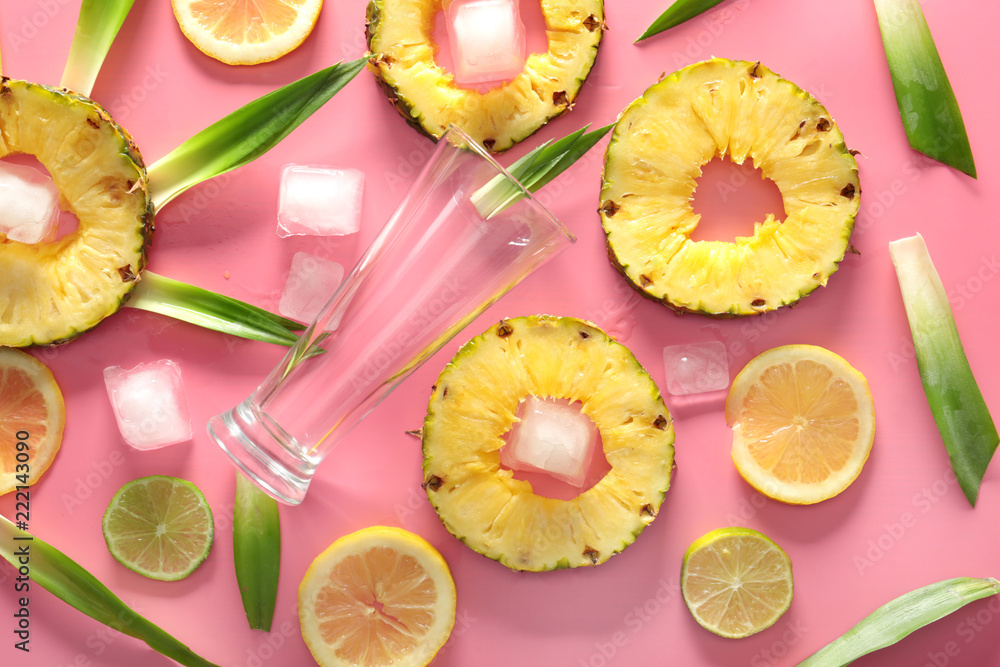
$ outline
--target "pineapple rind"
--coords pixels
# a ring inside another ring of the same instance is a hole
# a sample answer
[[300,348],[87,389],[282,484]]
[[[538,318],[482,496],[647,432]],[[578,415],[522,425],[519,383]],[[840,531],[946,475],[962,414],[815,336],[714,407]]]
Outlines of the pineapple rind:
[[66,207],[80,220],[76,230],[55,241],[32,244],[9,242],[0,233],[0,345],[17,346],[56,344],[70,340],[117,311],[126,300],[146,262],[146,254],[152,231],[153,210],[148,194],[145,167],[133,140],[96,102],[72,92],[3,77],[0,83],[0,157],[17,153],[32,154],[48,170]]
[[[539,571],[598,564],[626,548],[656,515],[667,491],[673,466],[674,436],[669,414],[652,379],[628,350],[597,328],[580,320],[540,315],[506,320],[466,344],[441,373],[432,395],[423,428],[424,488],[447,530],[474,550],[515,570]],[[605,455],[612,468],[604,478],[572,500],[561,500],[535,495],[529,482],[518,480],[499,463],[505,433],[514,425],[519,402],[530,395],[581,401],[582,409],[599,428]]]
[[[621,114],[606,151],[600,213],[611,261],[638,291],[679,311],[721,316],[740,316],[763,313],[797,301],[828,281],[848,249],[861,194],[856,162],[835,122],[816,98],[757,63],[715,58],[686,67],[652,86]],[[721,155],[741,164],[748,159],[782,191],[785,219],[779,223],[771,216],[755,224],[753,236],[726,241],[691,241],[691,233],[701,221],[690,204],[703,165]]]
[[524,70],[512,80],[483,92],[458,86],[452,74],[436,63],[437,48],[433,39],[435,17],[442,4],[441,0],[370,0],[367,12],[368,67],[401,116],[412,126],[433,139],[438,139],[451,124],[463,129],[486,150],[500,153],[534,133],[550,120],[571,108],[594,63],[603,32],[603,0],[542,0],[541,10],[546,23],[549,49],[546,53],[529,53]]

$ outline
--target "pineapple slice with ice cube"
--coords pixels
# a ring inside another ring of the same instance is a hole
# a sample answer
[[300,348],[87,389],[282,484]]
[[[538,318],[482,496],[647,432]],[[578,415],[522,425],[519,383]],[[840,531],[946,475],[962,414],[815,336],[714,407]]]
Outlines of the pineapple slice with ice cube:
[[153,230],[153,216],[144,163],[130,135],[96,103],[71,91],[0,77],[0,157],[21,153],[34,156],[48,171],[67,208],[79,221],[76,229],[60,238],[33,243],[12,241],[0,233],[0,345],[15,346],[59,343],[73,338],[117,311],[128,297],[146,263],[147,250]]
[[531,135],[551,119],[569,110],[573,105],[595,61],[604,30],[604,0],[546,0],[540,4],[548,41],[548,51],[529,54],[521,71],[511,79],[484,92],[460,86],[453,75],[434,61],[439,48],[434,40],[435,19],[442,5],[442,0],[370,0],[367,12],[368,68],[375,76],[389,99],[407,122],[421,132],[437,140],[452,123],[462,129],[487,150],[500,153]]
[[[592,325],[569,317],[539,316],[506,319],[466,344],[443,370],[434,388],[423,427],[424,489],[447,529],[474,550],[515,570],[537,571],[599,564],[626,548],[657,515],[670,482],[674,455],[674,435],[670,415],[654,382],[629,350]],[[596,424],[610,470],[597,482],[568,501],[535,494],[530,483],[517,479],[501,463],[501,453],[522,401],[531,396],[579,402],[579,409]]]

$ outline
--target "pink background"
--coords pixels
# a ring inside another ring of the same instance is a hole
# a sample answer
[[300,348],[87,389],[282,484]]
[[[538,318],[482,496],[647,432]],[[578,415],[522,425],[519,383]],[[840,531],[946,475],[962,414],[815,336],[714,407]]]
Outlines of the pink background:
[[[434,664],[457,665],[683,665],[792,665],[839,635],[875,607],[913,588],[953,576],[1000,576],[1000,467],[990,467],[974,510],[957,487],[922,393],[887,243],[918,231],[924,235],[953,304],[959,329],[988,405],[1000,404],[995,309],[1000,297],[995,185],[1000,165],[995,149],[999,7],[994,3],[922,2],[962,108],[979,169],[978,182],[909,150],[900,125],[872,3],[728,0],[709,13],[637,46],[633,41],[669,3],[649,1],[608,2],[608,30],[598,61],[574,109],[501,158],[506,165],[529,148],[589,123],[606,124],[662,74],[713,55],[761,61],[825,102],[859,157],[863,195],[853,243],[861,254],[848,256],[828,285],[793,308],[756,319],[721,321],[675,314],[632,293],[607,260],[597,211],[603,144],[546,189],[541,197],[580,239],[577,244],[514,290],[405,382],[324,463],[303,506],[282,508],[283,561],[274,630],[269,634],[247,630],[233,572],[230,533],[235,476],[226,456],[204,434],[206,419],[242,400],[283,354],[280,348],[229,338],[157,316],[126,309],[68,346],[33,351],[52,368],[66,396],[67,426],[61,454],[32,494],[30,529],[76,558],[129,604],[206,657],[226,667],[313,664],[299,634],[295,605],[296,587],[312,559],[336,538],[366,526],[389,523],[419,533],[440,549],[452,567],[460,596],[455,633]],[[444,529],[420,489],[420,443],[403,431],[419,428],[435,377],[460,344],[500,318],[543,312],[589,319],[619,336],[664,388],[663,346],[702,340],[722,340],[729,350],[732,374],[758,352],[785,343],[816,343],[840,353],[868,377],[876,402],[878,427],[872,455],[858,481],[838,497],[812,507],[792,507],[762,498],[738,476],[732,464],[722,395],[667,401],[675,419],[678,470],[659,517],[627,551],[597,568],[538,574],[512,572],[464,547]],[[293,254],[303,249],[349,266],[388,216],[432,144],[400,120],[368,73],[364,72],[271,153],[239,171],[189,190],[158,215],[150,269],[274,309]],[[92,93],[130,131],[150,164],[208,124],[267,91],[335,62],[364,54],[364,0],[327,2],[313,34],[300,49],[276,63],[247,68],[227,67],[199,53],[182,37],[166,0],[135,3]],[[694,538],[726,524],[759,528],[783,546],[794,562],[795,597],[789,612],[772,628],[745,640],[723,640],[697,626],[677,590],[682,553]],[[208,560],[189,579],[173,583],[150,581],[123,568],[107,552],[99,525],[109,499],[124,482],[153,473],[190,479],[204,491],[215,512],[217,539]],[[13,570],[0,566],[0,665],[167,665],[168,659],[76,612],[37,587],[31,592],[31,654],[13,650]],[[134,452],[120,439],[103,385],[102,369],[170,358],[183,368],[195,430],[194,441],[156,452]],[[346,239],[278,238],[274,230],[280,168],[291,162],[361,168],[367,177],[361,233]],[[74,0],[2,0],[0,18],[4,74],[57,85],[69,49],[79,3]],[[857,665],[1000,665],[1000,603],[981,601]],[[718,189],[702,188],[703,205],[722,205]],[[13,497],[0,498],[0,512],[13,517]]]

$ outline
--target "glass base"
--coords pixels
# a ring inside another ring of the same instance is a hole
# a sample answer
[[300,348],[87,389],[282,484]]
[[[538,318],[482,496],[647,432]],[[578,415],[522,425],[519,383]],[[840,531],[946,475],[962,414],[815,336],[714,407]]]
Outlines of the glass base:
[[208,421],[208,432],[220,447],[228,454],[247,477],[276,500],[291,505],[298,505],[303,501],[317,464],[293,455],[295,444],[267,424],[248,399],[231,410],[214,417]]

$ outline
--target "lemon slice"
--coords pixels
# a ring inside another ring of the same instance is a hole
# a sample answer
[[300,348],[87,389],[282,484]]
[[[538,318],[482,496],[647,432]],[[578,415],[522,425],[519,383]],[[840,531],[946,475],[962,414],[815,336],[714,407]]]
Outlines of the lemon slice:
[[126,483],[114,496],[103,518],[102,528],[110,553],[121,563],[131,570],[153,579],[170,581],[185,578],[206,559],[212,545],[214,530],[212,513],[201,491],[190,482],[172,477],[156,475],[142,478]]
[[184,35],[202,52],[222,62],[233,65],[251,65],[275,60],[297,48],[313,30],[322,6],[322,0],[233,0],[225,3],[214,0],[171,0],[175,16]]
[[727,638],[746,637],[773,625],[790,606],[793,592],[792,566],[789,557],[779,546],[763,534],[747,528],[719,528],[697,539],[685,553],[682,564],[681,589],[685,602],[696,621],[711,632]]
[[394,667],[422,666],[428,664],[448,639],[455,621],[456,592],[449,568],[441,555],[422,538],[399,528],[376,526],[361,530],[338,539],[314,560],[302,580],[299,590],[299,614],[302,635],[317,663],[323,667],[390,665]]
[[52,374],[44,364],[29,354],[12,348],[0,347],[0,495],[13,491],[16,487],[34,484],[49,467],[60,447],[65,423],[65,410],[62,394]]
[[875,418],[873,400],[865,377],[841,357],[826,349],[810,345],[789,345],[771,349],[752,359],[733,381],[725,408],[726,421],[733,429],[732,456],[739,473],[762,494],[787,503],[808,504],[825,500],[843,491],[857,477],[869,455],[874,439]]

